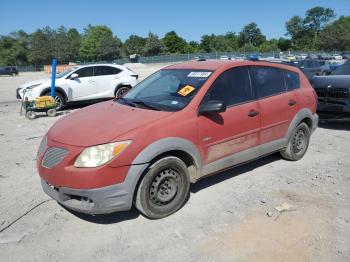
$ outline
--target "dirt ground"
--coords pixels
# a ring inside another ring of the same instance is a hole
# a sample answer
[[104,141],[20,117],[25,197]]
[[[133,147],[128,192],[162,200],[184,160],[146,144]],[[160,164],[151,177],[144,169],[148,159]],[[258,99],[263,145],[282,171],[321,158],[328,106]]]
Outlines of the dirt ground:
[[[271,261],[350,261],[350,123],[322,123],[313,135],[308,152],[302,160],[295,162],[284,161],[276,154],[202,180],[192,186],[190,199],[183,208],[172,216],[159,220],[149,220],[134,210],[102,216],[88,216],[68,211],[44,194],[35,166],[36,151],[43,135],[58,118],[41,117],[31,122],[19,114],[20,105],[15,98],[15,90],[18,85],[30,80],[45,77],[44,73],[23,73],[16,77],[0,77],[0,260],[5,261]],[[164,65],[153,65],[133,68],[142,78]]]

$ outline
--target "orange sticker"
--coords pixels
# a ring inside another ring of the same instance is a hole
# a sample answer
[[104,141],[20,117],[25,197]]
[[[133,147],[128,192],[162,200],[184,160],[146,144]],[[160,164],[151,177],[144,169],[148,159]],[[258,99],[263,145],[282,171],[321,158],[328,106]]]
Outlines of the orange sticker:
[[179,94],[183,96],[187,96],[189,94],[194,90],[196,89],[192,86],[188,85],[185,86],[181,89],[178,91],[178,95]]

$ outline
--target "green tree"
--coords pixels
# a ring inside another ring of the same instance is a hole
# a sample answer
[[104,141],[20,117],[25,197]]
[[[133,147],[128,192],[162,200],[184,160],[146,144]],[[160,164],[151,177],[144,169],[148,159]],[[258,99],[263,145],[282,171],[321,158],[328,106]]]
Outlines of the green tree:
[[278,46],[278,40],[276,39],[272,39],[268,40],[262,43],[259,47],[259,51],[262,52],[269,52],[280,51],[279,47]]
[[285,39],[287,38],[280,37],[277,44],[278,48],[282,51],[287,51],[291,49],[292,47],[292,41],[289,39]]
[[50,63],[50,61],[53,56],[53,30],[49,27],[45,27],[47,28],[37,30],[31,35],[30,46],[31,46],[29,54],[29,61],[33,64],[41,64],[41,65]]
[[29,40],[28,35],[22,30],[10,33],[8,36],[0,36],[0,65],[19,65],[26,64],[28,61],[27,57],[28,51]]
[[139,55],[144,55],[144,50],[146,42],[146,39],[142,37],[135,35],[130,35],[128,39],[125,42],[123,46],[124,51],[126,55],[138,54]]
[[172,53],[184,53],[185,48],[187,44],[187,42],[182,38],[177,35],[175,31],[171,31],[167,33],[166,33],[162,40],[161,40],[165,47],[167,52]]
[[122,43],[119,38],[113,37],[113,33],[111,29],[106,26],[95,26],[89,25],[84,31],[84,33],[80,47],[79,51],[79,55],[82,60],[87,61],[100,61],[102,60],[111,61],[121,56]]
[[227,41],[227,45],[228,45],[230,50],[227,51],[234,51],[238,50],[238,39],[237,35],[233,32],[230,31],[225,34],[225,38]]
[[319,49],[328,51],[339,50],[350,50],[350,16],[342,16],[331,24],[325,27],[323,31],[320,34],[318,44]]
[[144,51],[145,55],[151,56],[163,54],[165,48],[161,41],[159,39],[157,35],[151,32],[149,32],[148,36],[146,39]]
[[317,47],[318,37],[319,34],[324,28],[335,16],[334,12],[331,8],[315,7],[306,11],[305,17],[303,18],[299,16],[293,16],[290,20],[286,22],[287,35],[290,35],[292,40],[293,48],[298,49],[314,49]]
[[184,52],[187,53],[199,53],[200,51],[200,46],[198,42],[194,41],[190,41],[185,47]]
[[240,47],[244,46],[245,44],[249,44],[255,47],[257,47],[263,43],[266,39],[266,37],[262,34],[260,29],[259,28],[256,23],[250,23],[243,28],[239,34],[238,38],[238,42]]

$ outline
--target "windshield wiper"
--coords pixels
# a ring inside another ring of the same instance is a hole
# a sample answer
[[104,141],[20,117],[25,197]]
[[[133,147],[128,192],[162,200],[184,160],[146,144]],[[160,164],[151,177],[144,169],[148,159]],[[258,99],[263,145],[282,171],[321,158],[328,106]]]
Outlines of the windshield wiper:
[[113,101],[122,101],[122,103],[125,103],[123,104],[129,105],[133,107],[137,107],[137,105],[128,99],[126,99],[122,97],[116,99]]
[[148,108],[153,110],[162,111],[163,109],[159,107],[154,105],[141,100],[127,100],[130,102],[134,104],[135,105],[140,105],[144,107],[144,108]]

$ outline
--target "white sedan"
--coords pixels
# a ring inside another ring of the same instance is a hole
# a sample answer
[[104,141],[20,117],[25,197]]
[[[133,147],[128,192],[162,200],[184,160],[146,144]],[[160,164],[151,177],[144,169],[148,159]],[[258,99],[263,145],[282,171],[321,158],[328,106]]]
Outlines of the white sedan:
[[[123,66],[112,64],[90,64],[92,65],[75,66],[59,74],[57,74],[55,84],[55,98],[57,105],[57,109],[61,109],[68,103],[90,100],[96,100],[120,97],[136,84],[139,76],[129,69]],[[17,90],[17,99],[24,99],[33,100],[36,98],[42,96],[50,95],[51,89],[51,79],[49,78],[34,81],[21,85]]]

